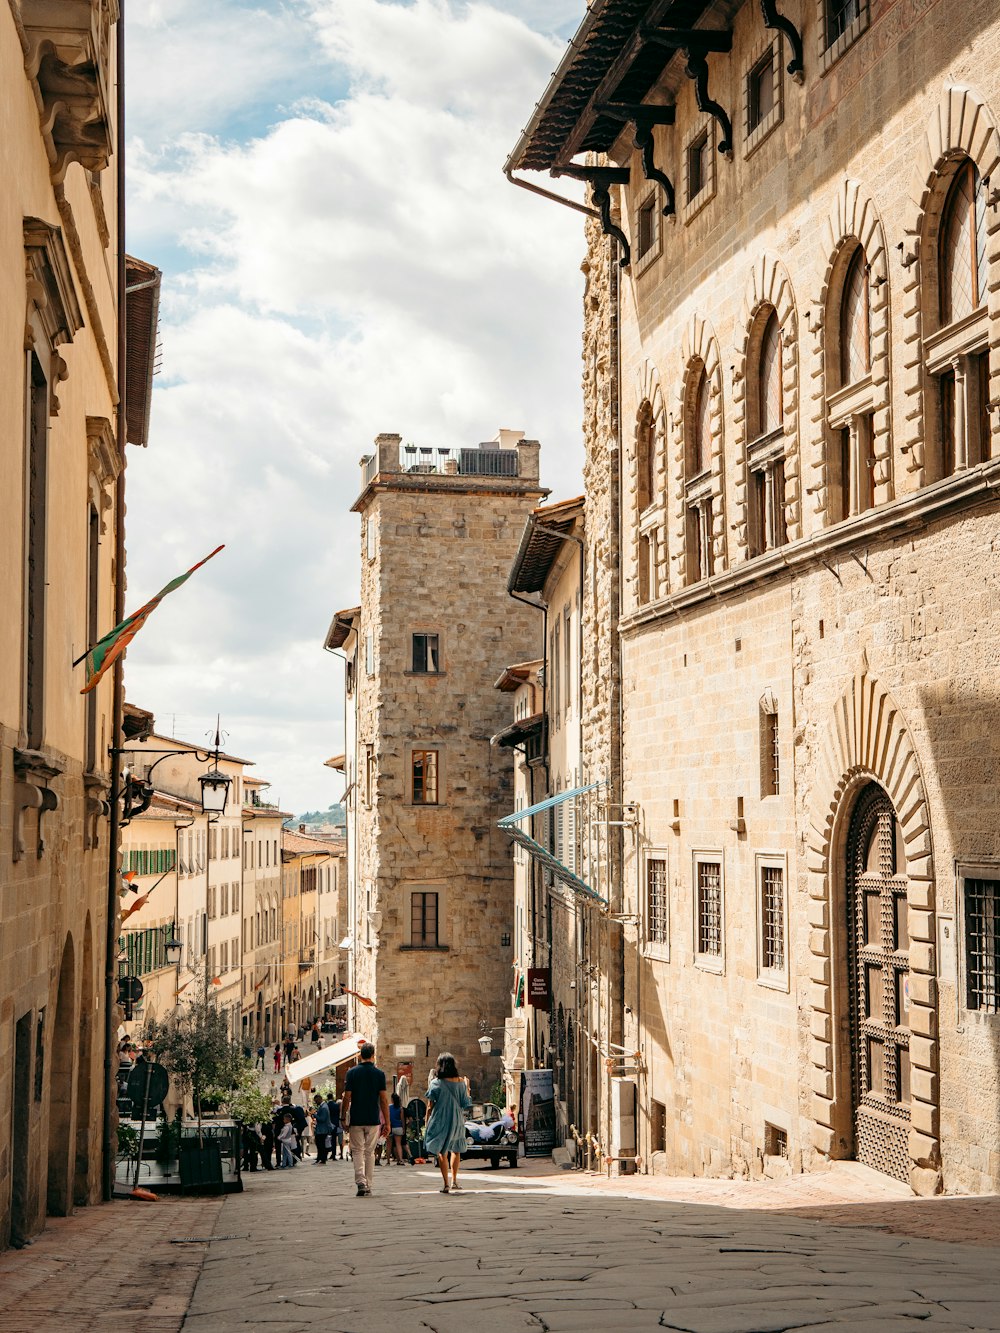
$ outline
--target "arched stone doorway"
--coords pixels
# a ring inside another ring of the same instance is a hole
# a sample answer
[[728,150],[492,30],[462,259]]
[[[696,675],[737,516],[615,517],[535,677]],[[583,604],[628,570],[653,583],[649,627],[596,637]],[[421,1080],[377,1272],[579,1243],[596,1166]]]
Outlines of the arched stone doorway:
[[942,1188],[939,1129],[937,1011],[933,861],[929,811],[922,776],[910,733],[896,704],[862,661],[858,674],[837,703],[811,764],[813,787],[808,867],[812,1090],[815,1150],[824,1158],[859,1158],[907,1182],[919,1194],[933,1194]]
[[59,975],[55,1018],[51,1033],[48,1111],[48,1149],[47,1210],[50,1215],[65,1216],[71,1213],[75,1162],[74,1079],[74,1057],[77,1045],[78,1027],[75,998],[75,960],[72,936],[68,934],[63,950]]
[[93,973],[93,950],[91,920],[88,912],[85,925],[81,979],[81,999],[76,1104],[76,1152],[73,1195],[74,1203],[81,1206],[91,1203],[92,1163],[95,1159],[96,1139],[91,1123],[91,1098],[95,1013],[94,998],[96,994]]

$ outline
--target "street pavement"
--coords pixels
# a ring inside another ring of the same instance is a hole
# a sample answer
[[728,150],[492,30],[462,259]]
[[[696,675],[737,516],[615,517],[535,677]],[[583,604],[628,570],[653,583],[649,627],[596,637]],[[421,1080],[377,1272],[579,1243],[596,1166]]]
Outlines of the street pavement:
[[[477,1167],[462,1171],[463,1192],[442,1196],[438,1173],[429,1167],[378,1167],[373,1197],[357,1199],[350,1162],[316,1166],[310,1160],[291,1171],[249,1175],[245,1192],[225,1199],[183,1327],[186,1333],[223,1333],[265,1328],[271,1333],[425,1331],[439,1333],[513,1333],[517,1330],[672,1329],[695,1333],[772,1333],[803,1329],[872,1330],[910,1329],[1000,1330],[1000,1246],[950,1243],[906,1234],[905,1209],[922,1204],[872,1173],[826,1174],[784,1182],[663,1182],[682,1198],[657,1197],[660,1181],[605,1181],[530,1163],[515,1171]],[[936,1224],[917,1222],[933,1234],[950,1234],[947,1207],[967,1202],[941,1200]],[[997,1210],[986,1212],[996,1240]]]

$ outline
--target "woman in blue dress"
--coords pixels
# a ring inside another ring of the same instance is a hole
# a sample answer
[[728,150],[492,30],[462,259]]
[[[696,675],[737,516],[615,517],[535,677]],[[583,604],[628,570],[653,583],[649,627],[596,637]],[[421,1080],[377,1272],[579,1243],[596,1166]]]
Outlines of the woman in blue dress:
[[437,1061],[435,1077],[431,1078],[425,1097],[429,1110],[424,1136],[426,1150],[436,1155],[443,1179],[442,1194],[461,1190],[457,1180],[461,1154],[466,1145],[465,1121],[467,1112],[472,1106],[465,1080],[459,1076],[454,1055],[442,1052]]

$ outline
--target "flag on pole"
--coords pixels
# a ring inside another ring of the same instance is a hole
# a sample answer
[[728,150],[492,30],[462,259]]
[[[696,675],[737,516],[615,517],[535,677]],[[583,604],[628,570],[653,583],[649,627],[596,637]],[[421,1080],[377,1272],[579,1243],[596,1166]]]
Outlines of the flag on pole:
[[370,1007],[375,1007],[375,1002],[374,1000],[348,988],[341,986],[341,994],[348,994],[353,996],[363,1005]]
[[185,983],[175,991],[175,997],[180,995],[191,983],[190,979],[189,981]]
[[129,644],[164,597],[184,584],[193,573],[225,547],[221,545],[186,572],[171,581],[147,603],[112,629],[87,651],[82,658],[78,658],[73,665],[85,660],[87,682],[80,692],[86,693],[95,688],[105,672],[125,651]]

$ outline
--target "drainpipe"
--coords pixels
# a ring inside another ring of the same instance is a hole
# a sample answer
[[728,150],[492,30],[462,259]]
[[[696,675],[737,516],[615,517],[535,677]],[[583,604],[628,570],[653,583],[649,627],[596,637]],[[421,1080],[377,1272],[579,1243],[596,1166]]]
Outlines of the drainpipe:
[[[108,870],[106,916],[105,962],[104,1100],[102,1123],[103,1154],[102,1163],[102,1198],[107,1203],[113,1196],[116,1149],[116,1106],[113,1094],[115,1071],[113,1062],[116,1043],[115,1025],[119,883],[118,867],[120,828],[121,743],[124,705],[123,663],[120,657],[113,666],[110,791],[112,795],[108,835]],[[116,119],[115,142],[116,161],[117,327],[117,374],[116,439],[120,466],[115,488],[115,559],[114,624],[124,620],[124,579],[125,557],[124,520],[126,431],[126,275],[125,252],[125,112],[124,91],[125,69],[125,4],[122,0],[115,35],[116,69]]]

